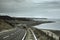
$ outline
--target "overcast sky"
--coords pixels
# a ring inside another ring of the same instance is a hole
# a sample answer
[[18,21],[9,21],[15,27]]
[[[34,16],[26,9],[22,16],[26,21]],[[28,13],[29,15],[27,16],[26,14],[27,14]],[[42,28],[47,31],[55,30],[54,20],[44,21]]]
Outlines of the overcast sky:
[[20,17],[18,16],[26,16],[35,17],[39,17],[52,18],[60,18],[60,0],[0,0],[0,15],[5,15],[16,16]]

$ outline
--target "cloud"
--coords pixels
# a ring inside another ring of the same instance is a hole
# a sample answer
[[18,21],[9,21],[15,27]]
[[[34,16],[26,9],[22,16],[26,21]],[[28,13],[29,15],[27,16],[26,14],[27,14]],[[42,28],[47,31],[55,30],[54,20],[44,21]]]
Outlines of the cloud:
[[0,13],[9,12],[7,13],[12,12],[17,12],[22,10],[26,8],[28,8],[34,5],[31,5],[31,3],[27,1],[21,0],[0,0]]
[[[32,9],[32,11],[37,10],[38,10],[38,11],[42,9],[42,10],[46,9],[50,10],[48,9],[60,9],[60,1],[54,1],[51,0],[49,1],[47,0],[45,0],[45,1],[48,1],[46,2],[45,3],[44,1],[43,3],[44,0],[43,0],[42,0],[43,4],[42,2],[41,4],[40,1],[41,3],[41,0],[30,0],[31,1],[27,0],[0,0],[0,13],[11,13],[16,12],[14,13],[19,12],[23,12],[28,11],[29,12],[30,10],[30,13]],[[36,4],[33,2],[35,1],[39,2]],[[51,1],[53,1],[51,2],[50,1]]]
[[[42,2],[41,4],[41,0],[0,0],[0,13],[4,13],[9,15],[11,16],[37,16],[41,17],[39,16],[44,17],[51,17],[55,18],[53,17],[58,18],[60,17],[60,1],[58,1],[60,0],[56,1],[52,0],[54,1],[51,0],[47,1],[49,0],[44,0],[46,1],[42,0]],[[36,1],[38,2],[35,2]],[[13,15],[12,14],[13,12]],[[16,14],[17,13],[19,14]]]

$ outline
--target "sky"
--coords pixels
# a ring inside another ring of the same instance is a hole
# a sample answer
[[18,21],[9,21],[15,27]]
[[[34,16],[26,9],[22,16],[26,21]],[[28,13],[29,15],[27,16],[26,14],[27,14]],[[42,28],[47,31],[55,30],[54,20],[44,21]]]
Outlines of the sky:
[[23,17],[29,17],[27,16],[32,17],[37,17],[42,18],[40,17],[45,18],[58,18],[59,20],[60,16],[60,0],[0,0],[0,15],[7,15],[12,16],[19,17],[23,16],[21,17],[25,16]]

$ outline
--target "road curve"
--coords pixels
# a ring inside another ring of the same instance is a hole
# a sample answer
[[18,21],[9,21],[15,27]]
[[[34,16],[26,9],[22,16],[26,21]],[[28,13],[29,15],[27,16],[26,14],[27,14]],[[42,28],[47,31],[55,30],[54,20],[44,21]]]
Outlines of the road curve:
[[37,40],[37,39],[32,29],[30,28],[28,28],[26,38],[25,36],[25,40]]

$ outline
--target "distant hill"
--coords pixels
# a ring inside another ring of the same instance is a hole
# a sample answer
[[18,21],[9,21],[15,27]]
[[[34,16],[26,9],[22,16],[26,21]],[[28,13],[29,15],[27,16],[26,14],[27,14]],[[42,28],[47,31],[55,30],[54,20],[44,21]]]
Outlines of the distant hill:
[[9,20],[13,20],[15,19],[9,16],[5,16],[7,15],[3,16],[0,15],[0,19]]

